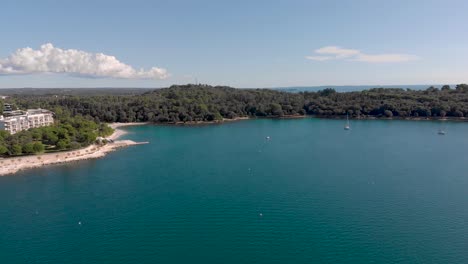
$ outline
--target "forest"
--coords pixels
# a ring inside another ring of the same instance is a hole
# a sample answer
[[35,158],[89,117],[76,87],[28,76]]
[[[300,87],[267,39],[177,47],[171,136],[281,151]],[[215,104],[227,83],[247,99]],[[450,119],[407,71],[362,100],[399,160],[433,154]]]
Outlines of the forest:
[[337,92],[332,89],[326,89],[315,92],[305,92],[295,93],[266,89],[238,89],[229,87],[187,84],[189,85],[174,85],[168,88],[156,89],[140,94],[114,95],[73,95],[59,94],[29,95],[23,94],[13,95],[6,100],[20,108],[42,108],[49,109],[57,113],[66,112],[72,117],[81,116],[87,120],[92,120],[97,124],[104,122],[144,122],[167,123],[185,123],[215,121],[240,117],[282,117],[304,115],[310,115],[326,118],[339,118],[348,115],[352,118],[438,118],[447,117],[460,118],[468,116],[468,84],[460,84],[453,87],[446,85],[440,88],[430,87],[424,90],[417,90],[386,88],[376,88],[362,91],[350,92]]

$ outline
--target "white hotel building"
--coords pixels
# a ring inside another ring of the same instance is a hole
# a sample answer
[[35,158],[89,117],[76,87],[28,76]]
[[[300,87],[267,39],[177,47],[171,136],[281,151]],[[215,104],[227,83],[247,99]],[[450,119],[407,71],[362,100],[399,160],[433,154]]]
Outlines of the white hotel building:
[[13,134],[23,130],[40,127],[52,125],[54,121],[52,112],[44,109],[30,109],[25,112],[23,111],[13,111],[8,113],[8,116],[4,116],[0,115],[0,130],[5,130]]

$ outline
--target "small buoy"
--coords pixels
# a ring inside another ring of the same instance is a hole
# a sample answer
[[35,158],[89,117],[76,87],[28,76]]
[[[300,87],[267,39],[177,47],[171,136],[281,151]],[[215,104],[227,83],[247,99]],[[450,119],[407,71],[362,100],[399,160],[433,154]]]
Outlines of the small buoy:
[[81,221],[80,222],[79,220],[78,225],[81,225]]
[[269,140],[270,140],[270,136],[267,136],[266,139]]
[[264,215],[261,213],[258,215],[261,217]]

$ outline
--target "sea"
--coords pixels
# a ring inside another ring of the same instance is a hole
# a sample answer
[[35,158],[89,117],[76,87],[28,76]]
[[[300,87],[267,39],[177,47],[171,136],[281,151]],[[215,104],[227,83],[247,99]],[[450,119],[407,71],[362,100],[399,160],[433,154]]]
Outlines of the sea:
[[[460,122],[379,120],[351,120],[351,130],[344,130],[344,121],[309,118],[285,120],[263,119],[234,122],[217,125],[179,126],[150,125],[124,128],[129,132],[124,138],[151,143],[121,149],[103,158],[28,170],[0,178],[0,264],[35,263],[209,263],[380,263],[468,263],[468,123]],[[438,129],[445,129],[446,135],[438,135]]]

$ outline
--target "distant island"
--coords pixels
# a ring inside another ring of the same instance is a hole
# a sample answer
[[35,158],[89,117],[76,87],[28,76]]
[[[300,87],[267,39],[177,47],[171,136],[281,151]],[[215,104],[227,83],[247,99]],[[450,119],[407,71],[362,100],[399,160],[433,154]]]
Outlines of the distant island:
[[[300,117],[309,115],[324,118],[342,118],[347,116],[358,119],[375,118],[424,119],[449,119],[463,120],[468,114],[468,84],[460,84],[453,87],[445,85],[440,88],[431,87],[417,90],[394,88],[376,88],[360,91],[338,92],[331,88],[327,88],[314,92],[289,92],[270,89],[239,89],[222,86],[213,86],[198,84],[186,84],[151,90],[124,89],[112,94],[112,88],[94,89],[35,89],[33,93],[22,92],[22,89],[3,91],[0,100],[1,105],[6,104],[16,109],[48,109],[54,113],[54,125],[29,129],[12,135],[5,131],[0,131],[0,156],[7,157],[81,149],[96,144],[97,140],[112,135],[113,130],[107,123],[119,123],[144,122],[160,124],[188,124],[211,123],[250,118],[283,118]],[[106,140],[100,140],[98,144],[107,144]],[[4,112],[0,108],[0,116]]]

